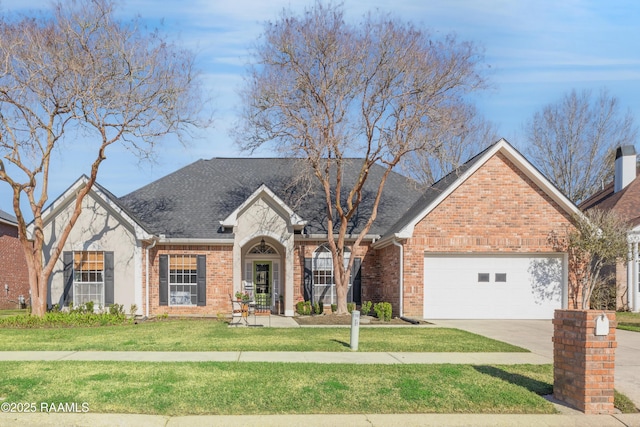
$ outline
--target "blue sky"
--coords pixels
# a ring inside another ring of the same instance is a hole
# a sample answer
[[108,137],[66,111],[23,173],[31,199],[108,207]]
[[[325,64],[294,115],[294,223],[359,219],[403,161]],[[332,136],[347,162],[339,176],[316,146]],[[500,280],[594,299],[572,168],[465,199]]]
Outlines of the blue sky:
[[[344,0],[344,6],[348,19],[357,20],[363,13],[377,8],[429,29],[436,35],[455,32],[461,40],[470,40],[484,47],[486,65],[490,66],[490,77],[493,87],[478,97],[477,104],[484,116],[496,124],[500,135],[519,148],[523,148],[524,138],[521,125],[545,104],[556,101],[570,89],[591,89],[595,92],[604,87],[620,100],[623,110],[630,109],[635,118],[636,124],[640,123],[640,3],[635,0],[450,0]],[[155,163],[141,162],[120,147],[110,147],[97,180],[117,196],[121,196],[201,158],[242,156],[228,134],[239,106],[236,91],[241,84],[248,48],[259,35],[265,21],[276,19],[284,6],[300,12],[311,1],[249,0],[128,0],[120,2],[119,16],[125,20],[139,13],[150,27],[157,27],[170,38],[196,52],[206,87],[214,96],[215,126],[184,146],[169,138],[161,143]],[[88,172],[88,149],[68,142],[54,155],[49,196],[51,202],[82,174]],[[0,10],[11,11],[47,8],[49,0],[0,1]],[[0,209],[11,212],[11,191],[5,183],[0,182]]]

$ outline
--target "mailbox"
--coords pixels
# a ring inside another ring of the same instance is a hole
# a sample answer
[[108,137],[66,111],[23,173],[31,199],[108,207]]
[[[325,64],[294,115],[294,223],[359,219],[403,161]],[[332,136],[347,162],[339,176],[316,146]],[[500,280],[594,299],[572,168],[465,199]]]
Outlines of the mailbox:
[[595,335],[598,336],[605,336],[609,334],[609,321],[607,316],[603,313],[595,319]]
[[353,310],[351,314],[351,328],[350,343],[350,347],[352,351],[357,351],[359,343],[359,333],[360,315],[360,311]]

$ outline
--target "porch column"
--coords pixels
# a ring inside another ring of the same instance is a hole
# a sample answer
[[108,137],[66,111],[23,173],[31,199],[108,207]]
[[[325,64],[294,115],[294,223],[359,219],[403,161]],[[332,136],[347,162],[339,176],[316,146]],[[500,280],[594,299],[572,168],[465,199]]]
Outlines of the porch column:
[[638,242],[636,238],[633,244],[633,263],[631,271],[632,271],[631,289],[628,289],[628,292],[631,292],[632,306],[632,311],[638,312],[638,265]]
[[[633,256],[634,250],[633,248],[634,244],[630,242],[628,244],[627,279],[627,304],[631,311],[635,311],[636,307],[635,301],[633,297],[633,293],[634,281],[633,282],[634,274],[634,265]],[[624,301],[621,302],[624,304]]]
[[285,266],[284,270],[285,274],[282,286],[284,293],[284,315],[288,317],[293,317],[294,315],[294,262],[294,236],[293,232],[285,244]]

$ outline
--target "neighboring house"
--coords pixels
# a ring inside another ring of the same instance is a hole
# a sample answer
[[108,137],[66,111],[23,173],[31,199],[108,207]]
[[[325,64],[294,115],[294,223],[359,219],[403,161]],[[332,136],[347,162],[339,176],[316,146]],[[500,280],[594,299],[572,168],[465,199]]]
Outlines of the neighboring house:
[[27,265],[23,247],[18,239],[18,230],[16,218],[4,211],[0,210],[0,309],[14,309],[19,307],[20,303],[29,303],[29,286]]
[[[258,303],[289,316],[294,315],[294,302],[305,299],[330,304],[336,302],[332,260],[326,246],[326,206],[316,181],[298,175],[303,166],[294,159],[214,159],[195,162],[119,199],[97,184],[84,202],[83,212],[70,237],[51,280],[50,302],[64,305],[92,300],[103,306],[112,303],[137,306],[140,314],[198,315],[230,313],[230,296],[248,285],[254,289]],[[500,140],[427,190],[419,192],[415,183],[394,172],[389,176],[374,225],[360,246],[352,247],[356,235],[368,217],[382,167],[372,166],[359,215],[350,223],[348,257],[355,257],[350,279],[349,300],[358,303],[366,300],[392,302],[394,315],[421,318],[552,318],[554,309],[569,306],[567,256],[554,250],[548,240],[551,232],[567,229],[578,209],[505,140]],[[45,211],[45,234],[50,248],[71,209],[76,192],[87,181],[83,176]],[[357,168],[345,168],[343,180],[348,187]]]
[[637,312],[640,308],[639,268],[640,218],[640,181],[637,177],[637,158],[634,146],[623,146],[616,149],[614,180],[588,199],[581,203],[580,208],[584,210],[595,208],[607,211],[611,210],[615,212],[628,222],[630,229],[627,236],[629,246],[628,261],[626,265],[620,264],[616,266],[616,304],[618,309],[630,309]]

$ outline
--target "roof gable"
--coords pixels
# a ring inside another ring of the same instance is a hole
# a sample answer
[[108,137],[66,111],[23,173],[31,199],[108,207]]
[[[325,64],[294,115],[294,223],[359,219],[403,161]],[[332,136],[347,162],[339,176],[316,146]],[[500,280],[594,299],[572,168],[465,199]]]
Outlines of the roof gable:
[[248,207],[254,204],[259,199],[263,198],[270,201],[271,205],[275,205],[277,210],[289,219],[289,223],[295,228],[303,228],[308,223],[297,214],[268,187],[264,184],[263,184],[237,208],[228,216],[224,220],[220,221],[221,227],[230,228],[234,227],[237,223],[238,216]]
[[580,213],[579,209],[510,144],[506,140],[501,139],[451,173],[446,176],[428,189],[397,223],[393,225],[389,231],[378,244],[382,245],[389,241],[396,239],[405,239],[413,236],[414,226],[432,211],[493,157],[500,153],[513,163],[516,167],[566,212],[572,215]]
[[[136,238],[141,239],[148,239],[152,237],[145,228],[139,222],[118,200],[114,195],[96,182],[95,181],[88,195],[89,196],[103,201],[105,205],[123,221],[129,224],[135,231]],[[75,200],[78,191],[86,186],[89,179],[86,175],[82,175],[79,179],[74,182],[67,190],[50,204],[41,214],[45,224],[53,220],[56,216],[70,201]],[[34,225],[33,222],[27,228],[28,235],[32,233]]]

